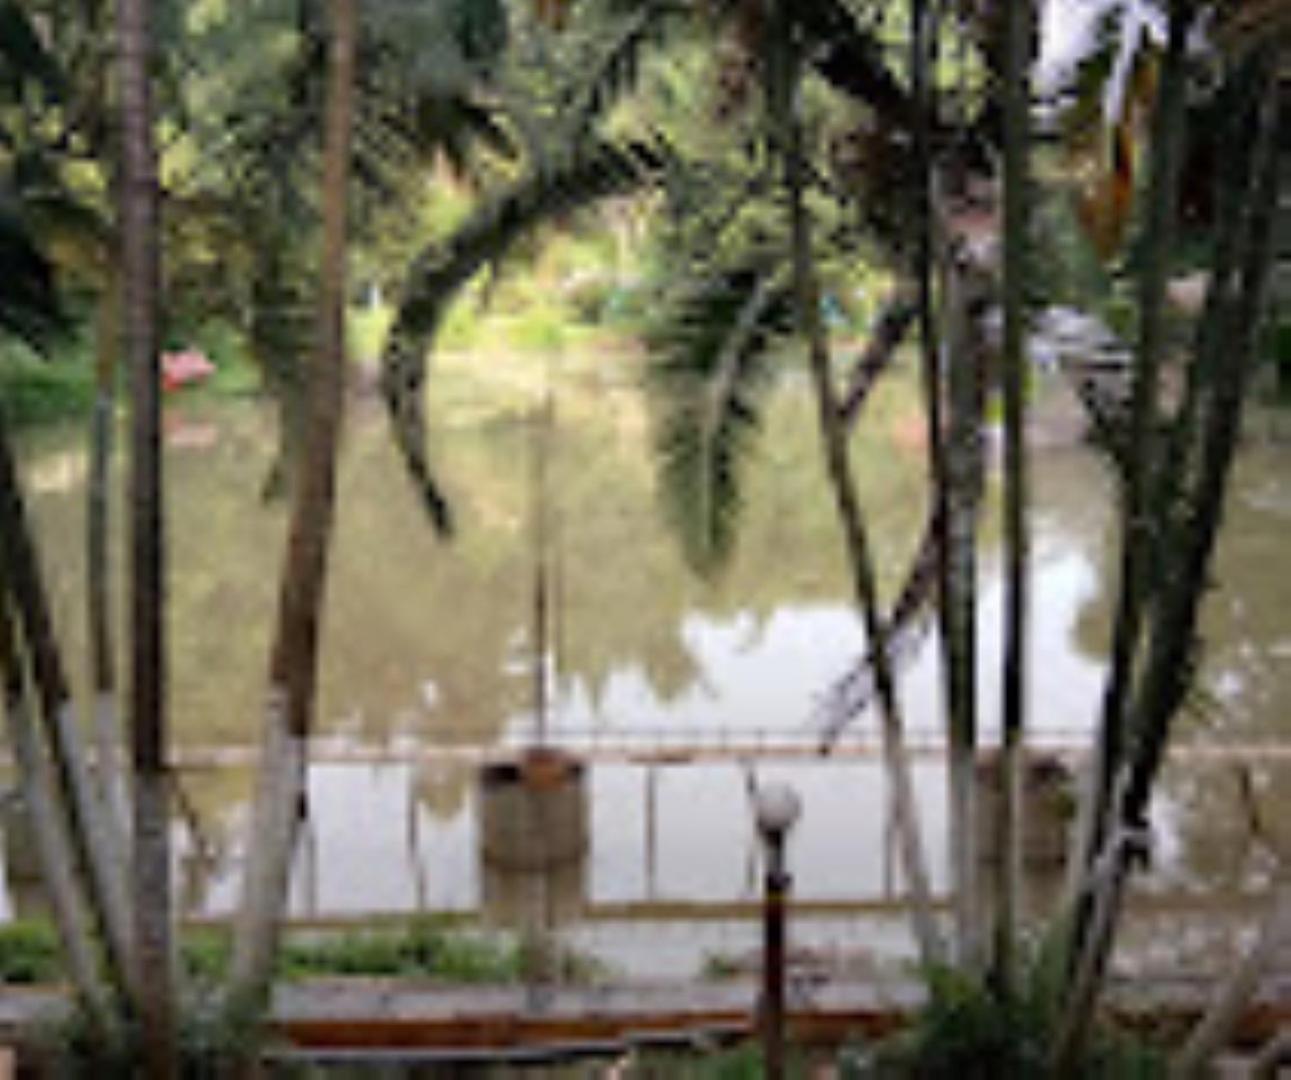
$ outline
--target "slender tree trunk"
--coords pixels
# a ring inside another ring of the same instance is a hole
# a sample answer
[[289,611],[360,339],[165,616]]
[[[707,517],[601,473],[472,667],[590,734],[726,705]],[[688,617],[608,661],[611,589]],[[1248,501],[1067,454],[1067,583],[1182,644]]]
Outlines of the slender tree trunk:
[[943,961],[943,950],[932,909],[930,889],[903,739],[903,723],[886,642],[886,628],[879,608],[877,582],[865,524],[855,492],[843,423],[835,392],[827,339],[821,314],[811,246],[810,225],[804,200],[804,173],[800,131],[794,110],[798,65],[786,0],[770,0],[772,29],[768,37],[768,107],[772,128],[784,158],[785,186],[789,206],[792,252],[799,322],[807,341],[826,466],[845,540],[857,605],[862,615],[882,718],[884,753],[892,790],[892,805],[910,896],[915,937],[923,963],[930,966]]
[[[983,409],[983,359],[980,337],[970,311],[976,299],[978,269],[948,244],[940,244],[938,257],[943,330],[937,345],[947,395],[942,479],[937,499],[945,508],[933,518],[942,531],[938,567],[943,587],[939,626],[944,648],[943,670],[950,758],[951,797],[955,819],[952,828],[957,875],[964,886],[975,887],[977,875],[973,837],[976,810],[975,769],[978,723],[977,549],[978,515],[984,480],[982,431]],[[970,919],[964,957],[980,951],[976,945],[982,932],[975,897],[962,901],[961,919]]]
[[898,348],[911,325],[920,314],[919,305],[911,300],[906,287],[900,287],[888,298],[870,330],[870,336],[862,353],[855,361],[840,400],[839,411],[845,427],[849,430],[855,425],[878,379],[890,366],[896,357]]
[[337,445],[342,412],[347,181],[350,159],[358,0],[333,0],[324,168],[324,245],[319,306],[319,334],[315,371],[308,390],[309,409],[305,444],[295,485],[270,672],[263,757],[255,811],[255,830],[236,932],[230,990],[230,1008],[258,1011],[267,1001],[277,938],[288,895],[291,865],[305,789],[308,738],[315,704],[318,645],[334,507]]
[[1027,248],[1030,83],[1029,79],[1032,3],[1015,0],[1008,5],[1005,69],[1005,112],[1003,250],[1003,385],[1005,437],[1005,491],[1006,605],[1004,635],[1002,743],[996,850],[998,855],[993,963],[993,979],[997,993],[1006,1000],[1013,994],[1016,923],[1018,914],[1020,761],[1025,723],[1029,553],[1027,463],[1025,448],[1025,406],[1026,364],[1024,331]]
[[121,340],[119,290],[111,283],[99,301],[96,323],[96,394],[91,421],[86,521],[87,639],[89,643],[94,706],[95,763],[105,805],[114,819],[113,839],[121,841],[112,858],[124,866],[128,861],[128,789],[122,758],[123,742],[117,698],[116,663],[112,625],[113,615],[110,554],[112,475],[116,397],[116,366],[114,357]]
[[[1186,89],[1186,45],[1193,12],[1193,0],[1172,0],[1168,40],[1153,123],[1151,161],[1139,291],[1140,328],[1131,400],[1131,425],[1121,501],[1121,546],[1118,601],[1114,624],[1111,662],[1104,689],[1096,759],[1082,825],[1080,862],[1086,869],[1093,863],[1104,839],[1111,806],[1112,784],[1124,752],[1126,718],[1147,595],[1146,586],[1159,541],[1150,511],[1150,490],[1160,462],[1157,413],[1158,382],[1163,344],[1165,286],[1170,266]],[[1074,932],[1078,949],[1088,911],[1078,906]]]
[[1093,914],[1074,965],[1074,976],[1054,1054],[1054,1073],[1069,1076],[1078,1063],[1109,955],[1126,878],[1145,831],[1148,802],[1169,740],[1171,723],[1190,685],[1197,616],[1207,584],[1208,571],[1237,439],[1271,253],[1272,222],[1278,191],[1277,125],[1279,99],[1265,69],[1252,83],[1249,104],[1259,116],[1248,151],[1249,194],[1234,203],[1243,212],[1228,226],[1240,229],[1241,270],[1235,283],[1212,274],[1211,288],[1223,298],[1206,308],[1218,322],[1214,328],[1203,327],[1198,338],[1207,346],[1192,362],[1211,381],[1195,443],[1196,473],[1183,487],[1178,510],[1172,507],[1166,545],[1172,555],[1167,579],[1154,599],[1149,649],[1131,714],[1138,739],[1114,794],[1115,822],[1085,891]]
[[1258,988],[1260,978],[1271,962],[1291,938],[1291,878],[1285,875],[1275,888],[1270,908],[1254,939],[1227,978],[1218,987],[1206,1014],[1193,1030],[1171,1067],[1171,1076],[1184,1080],[1204,1076],[1210,1060],[1229,1040],[1242,1011]]
[[70,694],[32,539],[4,420],[0,414],[0,558],[15,619],[28,657],[33,685],[60,793],[59,803],[65,815],[78,869],[84,881],[88,907],[106,951],[111,981],[116,990],[127,989],[132,951],[125,869],[110,859],[114,846],[107,836],[110,820],[102,808],[73,716]]
[[3,681],[5,717],[23,806],[37,850],[46,893],[76,993],[98,1034],[105,1037],[116,1027],[111,992],[102,977],[92,922],[87,912],[76,871],[75,858],[67,828],[67,820],[60,808],[57,786],[31,706],[21,649],[9,605],[6,583],[0,579],[0,677]]
[[930,123],[933,107],[930,85],[936,29],[928,0],[914,0],[911,6],[912,86],[918,115],[915,133],[918,177],[915,270],[918,316],[921,333],[922,382],[929,451],[929,494],[936,549],[936,593],[947,723],[949,804],[948,844],[955,919],[955,952],[960,965],[971,964],[977,952],[978,922],[977,914],[974,769],[976,746],[972,633],[965,641],[963,620],[953,614],[961,607],[951,566],[952,481],[947,449],[943,401],[945,381],[941,339],[934,309],[933,254],[938,246],[934,235],[933,174]]
[[158,182],[151,95],[152,0],[118,0],[117,23],[122,143],[121,206],[124,353],[128,362],[131,406],[130,502],[131,506],[131,683],[130,690],[133,781],[133,880],[137,978],[136,1007],[141,1026],[145,1072],[154,1078],[177,1074],[174,1003],[167,752],[165,618],[166,611],[159,369],[159,295]]

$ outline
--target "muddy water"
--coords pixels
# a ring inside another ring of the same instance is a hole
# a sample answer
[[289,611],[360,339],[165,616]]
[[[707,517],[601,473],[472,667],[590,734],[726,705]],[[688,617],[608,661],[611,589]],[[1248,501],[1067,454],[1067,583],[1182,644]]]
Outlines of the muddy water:
[[[533,737],[531,395],[456,378],[441,390],[432,449],[461,521],[458,537],[446,544],[430,535],[375,411],[356,409],[345,442],[338,530],[323,647],[319,758],[311,773],[312,822],[294,882],[293,911],[301,917],[420,910],[509,919],[530,907],[564,915],[573,941],[643,974],[690,971],[708,954],[738,955],[756,942],[749,912],[759,878],[742,765],[735,759],[658,765],[596,757],[587,773],[588,857],[550,881],[496,879],[482,869],[474,764],[435,748],[520,746]],[[718,580],[703,582],[686,569],[655,501],[646,409],[636,389],[586,378],[562,381],[549,475],[554,624],[549,737],[603,749],[779,740],[811,745],[818,727],[814,704],[864,648],[849,604],[836,529],[820,474],[807,395],[792,388],[780,398],[751,471],[737,552]],[[183,899],[192,913],[222,914],[235,902],[251,773],[243,752],[255,744],[285,513],[257,498],[273,445],[271,417],[257,406],[176,403],[167,416],[173,661],[172,716],[190,819],[177,827]],[[1258,444],[1243,455],[1205,628],[1201,688],[1183,725],[1190,746],[1291,746],[1291,549],[1291,448]],[[1091,454],[1072,448],[1047,450],[1037,458],[1032,716],[1036,740],[1077,760],[1096,709],[1114,582],[1108,475]],[[756,775],[791,780],[803,794],[805,812],[790,847],[804,941],[869,959],[908,949],[888,831],[886,786],[874,760],[855,754],[873,741],[874,717],[862,716],[842,738],[853,757],[758,759]],[[1213,947],[1214,903],[1238,925],[1285,847],[1291,765],[1274,751],[1218,760],[1179,755],[1156,810],[1157,858],[1143,901],[1173,904],[1163,917],[1194,928],[1198,952]],[[855,450],[886,587],[899,583],[924,513],[921,451],[911,432],[913,389],[895,382],[876,404]],[[60,628],[74,662],[81,657],[83,462],[79,431],[39,431],[24,446],[25,470]],[[993,730],[1000,600],[992,503],[982,581],[983,719]],[[902,693],[917,743],[937,741],[937,650],[926,642],[902,676]],[[945,769],[934,754],[915,763],[935,889],[945,893]],[[1053,873],[1033,887],[1037,905],[1053,887]],[[236,763],[207,767],[218,749]]]

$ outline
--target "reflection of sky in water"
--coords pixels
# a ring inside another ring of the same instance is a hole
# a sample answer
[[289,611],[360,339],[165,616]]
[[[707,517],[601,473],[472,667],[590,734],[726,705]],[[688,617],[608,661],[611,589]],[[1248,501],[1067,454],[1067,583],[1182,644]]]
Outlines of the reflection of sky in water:
[[[835,527],[817,487],[800,487],[803,464],[818,469],[814,450],[772,476],[752,506],[737,561],[725,586],[705,588],[683,575],[672,541],[659,528],[648,486],[637,473],[573,476],[564,522],[569,580],[563,637],[570,657],[550,719],[554,731],[682,742],[771,731],[811,737],[813,704],[863,651],[863,633],[846,600]],[[331,709],[325,728],[343,748],[401,741],[413,750],[437,735],[522,741],[532,732],[527,622],[531,573],[521,528],[471,531],[459,547],[443,548],[429,539],[387,452],[362,428],[350,441],[350,487],[365,494],[361,514],[344,502],[323,694]],[[177,724],[182,742],[243,742],[258,705],[273,574],[256,560],[279,548],[280,515],[227,492],[253,489],[255,433],[233,424],[216,449],[179,459],[171,475],[194,485],[176,499],[177,536],[191,538],[176,556]],[[299,915],[402,910],[474,910],[482,901],[470,767],[432,759],[426,767],[319,763],[310,772],[316,850],[301,854],[292,909]],[[593,906],[657,901],[728,902],[754,897],[757,868],[742,772],[737,764],[674,765],[596,764],[588,776],[590,847],[584,898]],[[1030,691],[1032,728],[1040,742],[1083,746],[1097,705],[1107,622],[1110,527],[1104,470],[1085,453],[1055,452],[1037,457]],[[1225,588],[1207,607],[1207,684],[1221,704],[1211,737],[1231,739],[1284,732],[1291,677],[1283,530],[1291,511],[1286,449],[1248,453],[1219,573]],[[757,775],[793,781],[806,805],[791,847],[797,894],[804,899],[878,901],[893,895],[885,856],[886,784],[875,761],[760,763]],[[1238,888],[1255,880],[1242,789],[1230,768],[1173,770],[1154,814],[1160,836],[1155,882],[1175,889]],[[54,551],[52,593],[71,639],[79,632],[79,494],[63,449],[35,476],[72,476],[68,484],[43,483],[33,500]],[[520,521],[525,501],[514,447],[471,433],[456,462],[481,493],[465,509],[480,521]],[[988,741],[998,729],[998,673],[1002,594],[988,499],[979,606],[981,726]],[[925,741],[937,735],[941,676],[936,636],[930,633],[899,680],[908,727]],[[941,762],[921,757],[914,768],[935,889],[945,887],[945,778]],[[192,782],[207,829],[233,845],[242,843],[247,785]],[[857,916],[844,929],[814,922],[821,940],[860,938],[873,947],[905,941],[903,922]],[[238,885],[234,852],[197,886],[197,910],[230,911]],[[878,541],[907,554],[919,521],[888,495]],[[1290,788],[1285,766],[1255,778],[1270,821]],[[855,721],[843,740],[873,742],[878,722],[871,711]],[[746,943],[748,927],[713,925],[717,947]],[[674,938],[662,949],[676,965],[703,947]],[[612,944],[611,924],[588,924],[575,934]],[[630,950],[632,961],[652,970],[649,934]]]

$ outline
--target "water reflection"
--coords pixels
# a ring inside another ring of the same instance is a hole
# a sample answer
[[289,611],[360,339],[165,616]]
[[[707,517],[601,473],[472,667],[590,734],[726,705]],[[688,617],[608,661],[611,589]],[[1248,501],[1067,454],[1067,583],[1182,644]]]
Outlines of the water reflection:
[[[467,387],[456,387],[434,451],[461,518],[461,537],[447,546],[431,537],[377,417],[357,415],[345,442],[336,551],[323,648],[319,760],[310,773],[311,848],[303,852],[293,885],[293,912],[329,916],[385,910],[522,913],[531,901],[482,869],[480,818],[474,805],[475,761],[436,749],[528,741],[532,733],[527,419]],[[688,574],[656,514],[642,400],[632,388],[572,387],[563,398],[551,469],[560,539],[555,584],[561,654],[552,720],[557,736],[650,746],[808,732],[813,699],[862,652],[805,394],[782,396],[754,471],[740,547],[722,579],[704,584]],[[588,859],[547,893],[575,921],[568,933],[649,971],[743,942],[749,928],[739,919],[756,896],[757,854],[737,763],[645,763],[597,761],[587,771]],[[252,745],[257,728],[283,529],[283,507],[262,507],[257,492],[274,447],[269,417],[251,405],[203,408],[185,422],[204,434],[169,454],[174,727],[185,752]],[[1253,445],[1243,457],[1203,632],[1205,701],[1187,721],[1189,734],[1213,745],[1285,738],[1291,684],[1285,527],[1291,514],[1291,450]],[[1098,699],[1115,566],[1108,477],[1099,461],[1079,450],[1051,450],[1037,460],[1032,713],[1039,742],[1081,747]],[[873,761],[763,763],[762,774],[792,780],[807,804],[791,850],[799,895],[819,941],[846,940],[875,955],[905,948],[899,880],[888,852],[886,783]],[[1149,892],[1248,891],[1266,883],[1275,855],[1291,845],[1288,758],[1172,765],[1156,815],[1162,844]],[[251,779],[246,763],[181,772],[189,819],[175,827],[184,858],[179,894],[191,911],[218,915],[235,903]],[[40,431],[24,451],[60,631],[74,659],[82,652],[80,432]],[[923,522],[922,458],[890,442],[915,389],[895,382],[876,404],[881,417],[856,449],[887,589],[897,586]],[[915,768],[935,889],[945,891],[945,777],[940,761],[923,757]],[[982,711],[989,732],[995,715],[1001,595],[997,570],[988,554],[981,583]],[[915,737],[937,736],[939,680],[936,650],[926,645],[901,681]],[[647,930],[668,912],[708,926],[709,936],[665,947]],[[861,718],[844,742],[873,739],[873,718]],[[388,750],[389,763],[358,760]]]

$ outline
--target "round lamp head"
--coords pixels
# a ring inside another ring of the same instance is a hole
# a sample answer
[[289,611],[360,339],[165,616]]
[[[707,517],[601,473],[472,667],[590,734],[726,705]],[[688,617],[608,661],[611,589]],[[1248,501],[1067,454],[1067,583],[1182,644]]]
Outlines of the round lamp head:
[[754,801],[755,815],[759,831],[766,836],[783,836],[793,827],[801,813],[801,800],[795,789],[784,783],[773,783],[758,787]]

